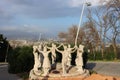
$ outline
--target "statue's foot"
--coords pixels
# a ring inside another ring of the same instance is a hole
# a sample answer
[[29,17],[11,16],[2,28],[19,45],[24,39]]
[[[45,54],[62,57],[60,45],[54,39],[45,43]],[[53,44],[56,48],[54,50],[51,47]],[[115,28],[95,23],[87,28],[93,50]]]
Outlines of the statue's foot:
[[43,76],[48,76],[48,73],[44,73],[44,74],[41,75]]
[[39,76],[35,74],[33,68],[30,72],[29,77],[30,80],[37,80],[38,77]]
[[62,73],[62,76],[66,76],[68,74],[66,73]]
[[40,76],[42,73],[40,70],[38,71],[33,71],[35,75]]
[[77,72],[81,73],[79,74],[84,74],[85,72],[85,70],[78,69]]

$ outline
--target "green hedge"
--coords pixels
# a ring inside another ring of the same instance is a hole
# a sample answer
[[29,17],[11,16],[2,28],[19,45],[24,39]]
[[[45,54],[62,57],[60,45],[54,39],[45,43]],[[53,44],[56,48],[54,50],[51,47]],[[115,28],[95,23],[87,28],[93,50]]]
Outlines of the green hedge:
[[29,47],[25,46],[23,47],[18,47],[14,49],[11,50],[8,56],[8,61],[9,65],[8,70],[10,73],[15,73],[28,72],[32,69],[34,62],[34,58],[32,57],[34,57],[32,53],[32,47]]
[[102,59],[102,53],[98,51],[97,51],[93,53],[89,53],[88,55],[88,59],[91,60],[95,60],[93,61],[98,60],[105,60],[110,61],[114,60],[115,56],[113,52],[108,52],[110,53],[104,52],[103,57]]

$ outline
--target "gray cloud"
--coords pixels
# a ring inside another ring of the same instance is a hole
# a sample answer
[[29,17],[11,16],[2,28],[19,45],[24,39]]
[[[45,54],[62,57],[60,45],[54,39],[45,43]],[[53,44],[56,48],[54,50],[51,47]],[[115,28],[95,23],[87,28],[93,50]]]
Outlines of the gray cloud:
[[[47,18],[52,18],[67,17],[75,17],[79,16],[81,9],[80,11],[81,7],[81,3],[83,3],[83,0],[82,1],[76,0],[4,0],[4,5],[6,4],[10,6],[5,6],[2,8],[6,8],[2,10],[6,10],[6,13],[11,14],[7,17],[9,18],[11,16],[11,17],[16,16],[23,15],[31,18],[35,18],[36,20],[36,18],[40,19]],[[89,0],[91,1],[93,0]],[[8,8],[10,9],[7,9]]]
[[11,4],[12,7],[11,10],[12,11],[15,13],[23,15],[34,18],[49,18],[64,17],[72,16],[76,16],[80,13],[78,13],[80,9],[80,7],[76,8],[77,7],[73,8],[75,7],[70,7],[69,2],[69,0],[64,1],[58,0],[7,0],[8,3]]
[[14,16],[9,13],[6,11],[0,8],[0,25],[3,25],[7,23],[8,25],[10,23]]
[[[15,6],[14,5],[9,3],[7,0],[4,0],[0,2],[0,27],[7,25],[13,25],[14,23],[15,18],[17,14],[15,10],[14,11]],[[13,8],[13,6],[14,6],[14,7]]]
[[[38,33],[42,31],[44,32],[48,32],[53,30],[51,29],[48,30],[48,26],[47,29],[43,27],[41,27],[37,25],[36,28],[33,24],[33,26],[29,26],[29,30],[23,26],[19,26],[21,25],[25,25],[23,24],[19,24],[18,25],[19,21],[22,21],[22,20],[19,20],[18,16],[19,17],[23,17],[20,19],[28,18],[32,20],[33,19],[37,19],[42,20],[42,19],[46,20],[45,19],[57,18],[74,17],[78,17],[80,16],[81,6],[81,2],[83,2],[83,0],[79,1],[81,0],[3,0],[2,2],[1,0],[0,7],[0,32],[3,33],[8,34],[9,32],[9,36],[11,33],[11,35],[15,33],[23,34],[24,33],[28,34],[28,33],[30,34],[36,32]],[[18,23],[16,21],[18,20]],[[39,29],[40,27],[41,29],[41,30]],[[31,22],[30,24],[32,24]],[[47,24],[46,22],[45,24]],[[56,23],[55,25],[57,25]],[[54,25],[53,27],[55,27]],[[57,30],[56,31],[57,33]]]
[[18,31],[23,32],[32,33],[37,32],[35,33],[43,32],[41,33],[48,32],[48,31],[45,27],[35,26],[31,25],[33,26],[29,25],[24,25],[22,26],[2,26],[0,30],[0,31],[9,32],[16,32],[16,31],[20,32]]
[[[6,7],[10,8],[8,12],[8,14],[9,12],[12,16],[13,14],[17,16],[18,15],[23,15],[34,18],[54,18],[59,17],[78,16],[81,8],[81,4],[82,4],[84,0],[79,1],[81,0],[4,0],[3,3],[4,1],[4,5],[7,4],[8,6],[3,6]],[[97,5],[97,1],[95,0],[88,0],[94,4],[92,5]]]
[[22,26],[6,26],[0,27],[0,34],[4,34],[8,39],[38,39],[40,33],[49,33],[48,30],[43,27],[36,26],[24,25]]

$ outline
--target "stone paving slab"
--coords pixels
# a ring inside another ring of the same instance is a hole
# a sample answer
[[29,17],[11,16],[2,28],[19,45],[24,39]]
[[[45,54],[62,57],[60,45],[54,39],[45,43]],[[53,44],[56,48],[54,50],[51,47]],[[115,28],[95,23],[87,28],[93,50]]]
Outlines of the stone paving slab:
[[9,74],[8,71],[8,66],[4,64],[1,64],[0,67],[0,80],[23,80],[21,79],[15,74]]
[[0,66],[4,65],[8,65],[8,63],[3,63],[5,62],[1,63],[0,61]]
[[99,74],[101,74],[105,75],[112,76],[120,77],[120,62],[88,62],[87,67],[89,69],[91,69],[95,71]]

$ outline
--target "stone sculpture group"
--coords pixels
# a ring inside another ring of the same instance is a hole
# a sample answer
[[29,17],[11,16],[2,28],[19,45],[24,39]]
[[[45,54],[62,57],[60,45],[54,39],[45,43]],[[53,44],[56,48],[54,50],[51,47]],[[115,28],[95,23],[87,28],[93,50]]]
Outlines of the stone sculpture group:
[[[62,43],[57,46],[56,46],[53,42],[51,47],[47,46],[47,44],[44,44],[42,43],[38,46],[33,46],[34,63],[34,66],[32,70],[31,70],[29,75],[30,79],[33,79],[37,77],[35,76],[48,76],[50,71],[52,67],[51,66],[56,63],[56,51],[62,54],[62,63],[61,61],[62,69],[62,76],[65,76],[67,73],[67,67],[70,67],[71,65],[71,53],[74,53],[76,50],[77,54],[76,59],[75,59],[77,71],[77,73],[82,74],[86,71],[83,69],[83,60],[82,55],[84,47],[83,45],[79,45],[79,47],[76,45],[72,48],[70,44],[66,45]],[[52,60],[51,64],[48,56],[50,52],[52,54],[51,58],[52,56]],[[63,47],[63,50],[61,50],[58,48]]]

